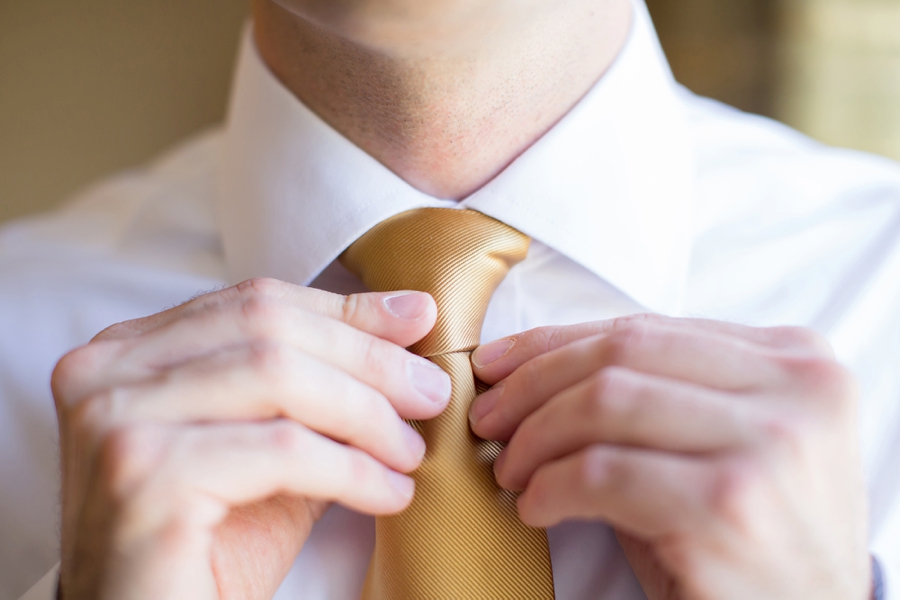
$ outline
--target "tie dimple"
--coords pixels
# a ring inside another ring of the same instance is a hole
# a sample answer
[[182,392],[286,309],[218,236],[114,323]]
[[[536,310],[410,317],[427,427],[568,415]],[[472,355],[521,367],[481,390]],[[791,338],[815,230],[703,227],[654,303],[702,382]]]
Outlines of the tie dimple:
[[363,594],[364,600],[513,599],[553,599],[553,582],[545,531],[525,527],[516,515],[515,496],[497,487],[491,466],[502,446],[476,438],[469,429],[468,408],[476,394],[469,353],[478,345],[484,316],[493,293],[511,267],[526,257],[530,238],[496,220],[471,210],[439,209],[416,209],[388,219],[366,233],[341,256],[340,261],[373,291],[417,290],[431,293],[438,305],[438,319],[433,331],[409,350],[433,360],[450,375],[453,387],[452,398],[445,412],[435,420],[412,423],[425,439],[428,448],[421,467],[415,472],[416,494],[411,506],[399,515],[377,519],[375,550]]

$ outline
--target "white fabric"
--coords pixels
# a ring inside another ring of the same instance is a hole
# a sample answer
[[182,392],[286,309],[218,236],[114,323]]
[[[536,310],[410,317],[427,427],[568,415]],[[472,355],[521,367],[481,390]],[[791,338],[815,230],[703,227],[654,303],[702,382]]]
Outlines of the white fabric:
[[58,581],[59,564],[57,564],[39,581],[22,596],[20,600],[44,600],[55,599]]
[[[492,301],[482,335],[485,341],[540,325],[574,323],[648,310],[763,325],[792,324],[811,326],[828,336],[860,381],[862,442],[871,500],[871,547],[884,568],[887,599],[900,600],[900,244],[900,167],[882,158],[823,147],[779,125],[693,96],[673,83],[643,4],[639,3],[630,41],[612,69],[570,114],[491,183],[460,203],[508,222],[538,239],[527,260],[513,270]],[[56,423],[47,380],[57,358],[111,323],[157,312],[205,290],[247,277],[266,275],[342,292],[359,290],[359,284],[332,260],[358,235],[386,216],[417,206],[455,205],[417,192],[326,125],[289,94],[261,64],[248,34],[241,54],[228,124],[175,150],[150,167],[105,181],[55,213],[5,225],[0,237],[0,600],[15,598],[39,580],[58,559]],[[277,598],[336,599],[357,598],[373,543],[373,519],[335,507],[318,523]],[[638,600],[644,597],[609,529],[600,524],[568,523],[549,531],[558,599]]]

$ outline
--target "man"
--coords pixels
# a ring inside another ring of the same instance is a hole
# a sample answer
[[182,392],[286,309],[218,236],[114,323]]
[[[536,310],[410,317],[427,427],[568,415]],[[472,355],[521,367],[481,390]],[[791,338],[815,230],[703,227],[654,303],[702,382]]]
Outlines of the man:
[[[419,494],[411,477],[429,449],[404,419],[429,420],[444,412],[451,390],[446,374],[404,349],[429,334],[439,311],[430,295],[408,291],[371,293],[335,259],[366,231],[397,214],[423,207],[470,208],[533,237],[528,258],[509,273],[492,298],[472,368],[491,388],[473,402],[468,417],[477,436],[510,443],[493,465],[498,485],[517,492],[520,520],[547,530],[556,598],[894,598],[900,591],[900,225],[900,168],[885,160],[821,147],[777,125],[694,97],[673,84],[643,5],[624,0],[568,0],[564,2],[256,0],[238,69],[228,125],[172,153],[146,171],[110,180],[55,215],[9,225],[2,238],[4,456],[3,551],[6,596],[22,592],[60,559],[29,596],[68,598],[358,598],[375,544],[372,516],[399,513]],[[54,558],[53,409],[43,384],[57,358],[79,344],[57,364],[51,381],[59,422],[62,504],[60,558]],[[185,302],[199,290],[240,282]]]

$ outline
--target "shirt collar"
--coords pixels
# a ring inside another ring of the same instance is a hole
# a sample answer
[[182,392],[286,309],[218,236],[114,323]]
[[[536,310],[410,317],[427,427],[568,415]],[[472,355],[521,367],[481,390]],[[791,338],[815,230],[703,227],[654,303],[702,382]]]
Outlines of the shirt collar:
[[592,271],[650,310],[674,314],[680,308],[689,260],[694,168],[686,117],[643,0],[635,0],[633,27],[626,45],[610,69],[571,111],[491,182],[459,203],[437,199],[415,189],[330,127],[297,99],[268,70],[257,53],[248,27],[238,62],[220,168],[217,212],[230,275],[235,281],[255,276],[268,276],[307,285],[351,243],[378,222],[404,211],[429,206],[471,208],[506,222]]

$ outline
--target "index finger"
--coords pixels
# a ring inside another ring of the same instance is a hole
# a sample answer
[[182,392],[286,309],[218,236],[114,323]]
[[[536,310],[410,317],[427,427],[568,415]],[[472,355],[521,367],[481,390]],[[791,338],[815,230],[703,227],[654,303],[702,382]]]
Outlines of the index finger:
[[433,299],[427,293],[406,291],[357,294],[346,296],[266,278],[246,280],[234,286],[200,295],[180,305],[154,315],[113,325],[96,335],[94,341],[107,341],[135,337],[162,327],[175,321],[198,313],[261,302],[277,302],[341,321],[355,328],[405,347],[411,345],[429,331],[436,319],[437,309]]
[[564,326],[551,326],[536,328],[520,334],[485,344],[476,349],[472,356],[473,369],[477,378],[489,385],[493,385],[507,377],[520,366],[534,358],[579,340],[620,330],[639,322],[670,327],[700,330],[736,337],[748,342],[767,347],[829,357],[833,357],[833,352],[829,343],[823,336],[809,329],[791,326],[769,327],[754,327],[735,323],[705,319],[692,319],[676,318],[653,314],[637,314],[618,318]]

